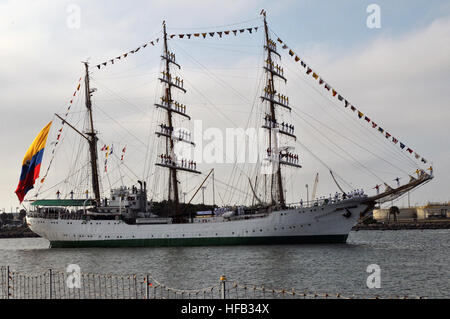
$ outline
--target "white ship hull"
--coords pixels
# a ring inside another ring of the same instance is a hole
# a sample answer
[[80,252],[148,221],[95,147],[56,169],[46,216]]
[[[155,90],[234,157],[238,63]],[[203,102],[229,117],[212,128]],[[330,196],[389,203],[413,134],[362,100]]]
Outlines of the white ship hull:
[[327,205],[274,211],[269,214],[259,218],[240,219],[236,220],[209,221],[179,224],[128,224],[120,220],[97,220],[53,219],[27,216],[27,222],[32,231],[49,240],[51,247],[107,247],[130,246],[188,246],[258,244],[283,244],[312,243],[316,242],[325,243],[337,242],[345,243],[348,235],[352,228],[356,224],[360,214],[366,210],[370,204],[366,203],[366,198],[356,198]]

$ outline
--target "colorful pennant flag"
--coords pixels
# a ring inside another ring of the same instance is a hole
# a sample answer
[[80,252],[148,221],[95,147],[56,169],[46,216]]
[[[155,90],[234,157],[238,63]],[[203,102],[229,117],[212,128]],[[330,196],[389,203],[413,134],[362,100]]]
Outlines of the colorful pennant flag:
[[[335,89],[331,90],[331,86],[325,83],[325,89],[332,92],[333,97],[337,97],[339,101],[344,101],[344,105],[346,108],[350,105],[353,112],[357,109],[347,101],[342,95],[338,94]],[[310,67],[294,52],[290,48],[289,53],[290,56],[294,56],[295,62],[301,61],[301,66],[307,69],[306,73],[309,75],[312,71],[311,67]],[[319,79],[319,85],[321,85],[325,82],[322,78],[319,78],[320,75],[315,72],[312,74],[314,79]],[[288,47],[286,43],[284,43],[282,39],[278,38],[277,37],[277,41],[281,44],[283,44],[283,49],[287,49]],[[396,145],[399,141],[394,136],[391,141]],[[371,123],[370,117],[365,116],[364,119],[369,123]],[[361,118],[363,117],[363,113],[358,110],[358,117]],[[378,132],[384,133],[384,128],[378,127]],[[372,121],[372,128],[377,128],[378,125]],[[406,145],[400,142],[401,149],[405,149]],[[387,131],[385,136],[388,140],[391,136]],[[418,160],[421,156],[416,153],[415,152],[415,156]],[[412,149],[408,148],[407,151],[412,154]],[[422,158],[421,161],[426,163],[426,160]]]

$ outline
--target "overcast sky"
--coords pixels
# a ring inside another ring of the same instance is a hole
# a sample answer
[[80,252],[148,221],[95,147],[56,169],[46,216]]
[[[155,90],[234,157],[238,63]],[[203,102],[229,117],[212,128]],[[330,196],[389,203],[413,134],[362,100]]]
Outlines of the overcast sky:
[[[95,64],[116,56],[153,39],[161,30],[161,20],[166,20],[170,33],[226,29],[228,25],[246,21],[248,26],[260,26],[259,13],[263,7],[267,10],[270,27],[331,84],[362,110],[433,163],[435,179],[412,195],[412,204],[450,200],[450,143],[448,138],[450,130],[450,4],[447,0],[413,1],[338,1],[332,0],[312,1],[129,1],[10,1],[0,0],[0,106],[2,111],[0,119],[0,163],[2,170],[0,181],[0,208],[17,207],[18,202],[14,191],[18,182],[23,155],[39,130],[52,119],[54,113],[64,108],[78,78],[83,71],[80,61],[87,59]],[[224,53],[212,56],[206,52],[197,54],[188,42],[181,42],[174,47],[187,51],[208,66],[218,59],[227,67],[251,65],[251,55],[234,55],[232,59]],[[380,6],[381,12],[381,29],[367,28],[367,6],[374,3]],[[136,60],[129,60],[132,67],[142,70],[143,63],[156,74],[160,61],[149,62],[150,52],[145,50]],[[307,181],[301,181],[302,193],[306,182],[312,184],[315,170],[306,168],[303,172]],[[144,85],[144,90],[131,92],[127,97],[135,103],[145,90],[153,94],[154,86],[148,91]],[[252,45],[262,43],[245,38],[243,53],[256,51]],[[72,18],[73,8],[80,11],[79,25],[74,27]],[[154,97],[136,104],[144,109],[153,103]],[[291,96],[303,97],[301,91],[290,88]],[[211,115],[211,123],[229,125]],[[218,86],[211,88],[210,95],[222,93]],[[244,87],[240,90],[239,94],[246,95]],[[326,187],[324,195],[332,191]],[[371,183],[363,186],[370,189]],[[256,67],[259,61],[252,61]]]

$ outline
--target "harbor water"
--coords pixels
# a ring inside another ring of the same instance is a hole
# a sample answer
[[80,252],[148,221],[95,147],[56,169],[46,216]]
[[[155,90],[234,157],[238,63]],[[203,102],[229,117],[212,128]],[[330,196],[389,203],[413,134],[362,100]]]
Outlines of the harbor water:
[[[124,248],[49,249],[49,242],[43,238],[0,239],[0,265],[9,266],[13,270],[32,274],[44,271],[50,268],[64,271],[69,264],[76,264],[80,266],[83,273],[118,274],[148,274],[167,286],[180,289],[198,289],[217,284],[221,275],[226,275],[229,281],[245,284],[263,285],[269,288],[305,291],[366,297],[381,296],[389,297],[402,296],[421,296],[431,298],[450,298],[450,230],[437,230],[359,231],[350,233],[347,244],[326,244],[271,246],[253,246]],[[380,267],[381,288],[367,288],[367,278],[372,274],[367,271],[367,267],[373,263]]]

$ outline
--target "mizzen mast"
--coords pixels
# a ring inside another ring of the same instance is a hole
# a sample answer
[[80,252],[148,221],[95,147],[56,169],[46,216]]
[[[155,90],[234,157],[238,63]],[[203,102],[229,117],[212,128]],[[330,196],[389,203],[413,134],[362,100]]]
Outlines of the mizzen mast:
[[186,114],[186,106],[172,99],[172,88],[177,89],[186,94],[184,87],[184,80],[179,77],[173,77],[171,71],[171,64],[181,69],[181,66],[175,62],[175,54],[168,50],[166,24],[164,20],[163,24],[164,42],[164,52],[161,57],[164,62],[165,67],[162,76],[159,80],[164,84],[164,92],[160,103],[156,103],[155,106],[166,111],[167,115],[166,122],[159,125],[160,130],[155,133],[159,138],[165,138],[165,148],[164,153],[159,155],[160,158],[155,165],[164,167],[169,169],[168,188],[168,200],[174,204],[174,209],[172,215],[180,215],[179,202],[179,192],[177,174],[177,170],[200,174],[196,167],[196,163],[191,160],[179,158],[178,159],[174,151],[175,142],[184,142],[194,146],[194,144],[191,140],[190,133],[182,129],[177,132],[174,131],[174,115],[183,117],[190,120],[190,116]]

